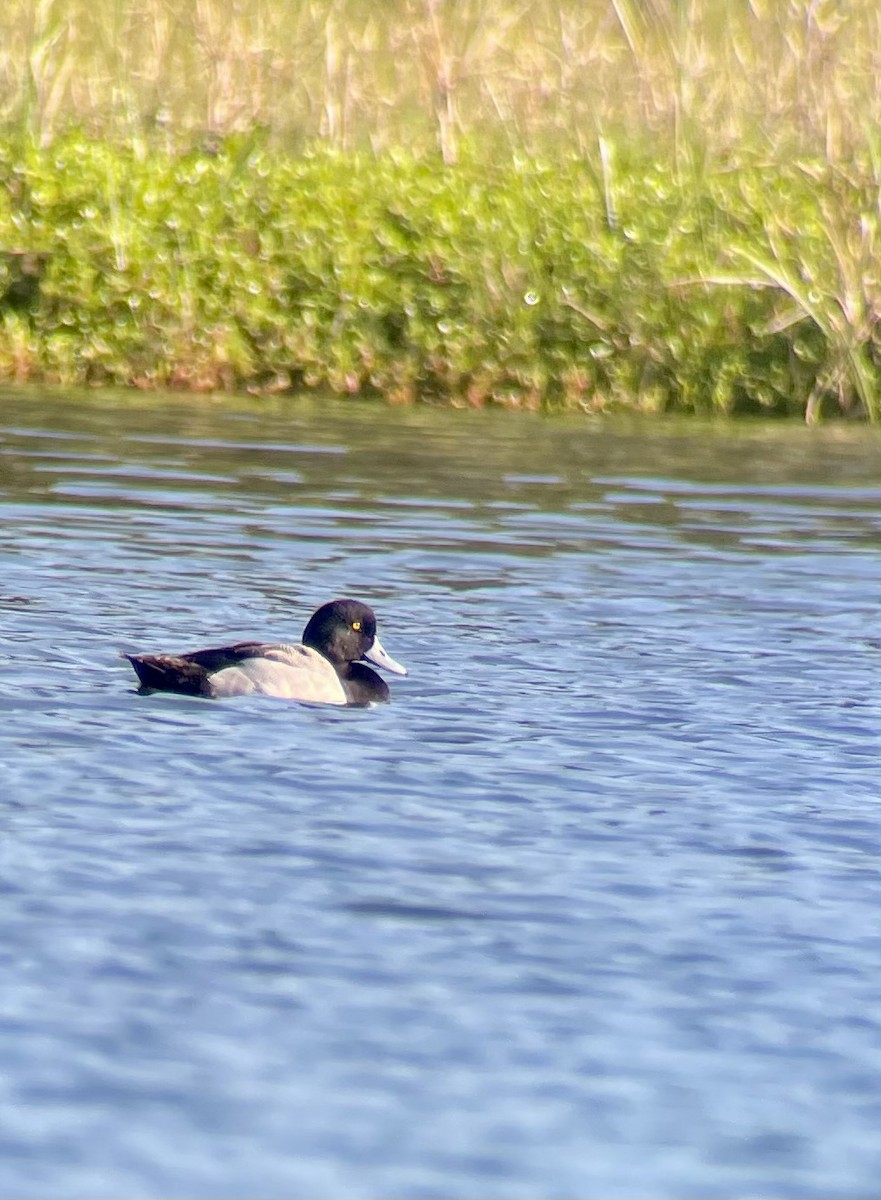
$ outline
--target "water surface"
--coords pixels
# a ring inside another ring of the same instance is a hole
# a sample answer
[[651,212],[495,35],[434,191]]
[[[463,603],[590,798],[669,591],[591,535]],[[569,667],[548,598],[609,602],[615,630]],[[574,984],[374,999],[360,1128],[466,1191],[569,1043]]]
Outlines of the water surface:
[[[652,425],[299,402],[0,393],[0,788],[3,994],[0,1009],[0,1189],[14,1196],[504,1197],[861,1197],[878,1193],[881,1116],[881,702],[881,441],[866,428]],[[250,698],[220,703],[137,693],[120,649],[176,650],[252,636],[294,638],[317,603],[350,593],[375,605],[385,646],[411,669],[388,707],[346,711]]]

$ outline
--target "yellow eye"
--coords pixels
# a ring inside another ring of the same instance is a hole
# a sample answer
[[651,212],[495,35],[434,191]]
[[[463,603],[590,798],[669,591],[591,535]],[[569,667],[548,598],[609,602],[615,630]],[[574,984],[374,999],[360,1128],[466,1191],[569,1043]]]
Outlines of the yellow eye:
[[356,621],[352,623],[352,629],[356,631],[361,631],[361,621]]

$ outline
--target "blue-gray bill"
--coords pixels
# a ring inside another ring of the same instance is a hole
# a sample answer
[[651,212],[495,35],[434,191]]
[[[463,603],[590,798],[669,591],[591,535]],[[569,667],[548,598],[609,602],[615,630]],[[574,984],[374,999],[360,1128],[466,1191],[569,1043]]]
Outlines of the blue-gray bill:
[[377,637],[375,637],[372,647],[364,653],[363,658],[378,666],[398,675],[406,676],[408,672],[406,668],[393,659],[385,650]]

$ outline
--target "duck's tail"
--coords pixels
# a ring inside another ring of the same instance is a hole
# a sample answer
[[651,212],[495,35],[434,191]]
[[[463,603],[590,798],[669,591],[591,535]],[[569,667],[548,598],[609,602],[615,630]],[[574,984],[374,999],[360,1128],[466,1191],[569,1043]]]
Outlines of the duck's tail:
[[205,668],[181,656],[168,655],[134,654],[125,653],[121,656],[125,658],[132,664],[138,678],[141,691],[167,691],[187,695],[210,696],[209,673]]

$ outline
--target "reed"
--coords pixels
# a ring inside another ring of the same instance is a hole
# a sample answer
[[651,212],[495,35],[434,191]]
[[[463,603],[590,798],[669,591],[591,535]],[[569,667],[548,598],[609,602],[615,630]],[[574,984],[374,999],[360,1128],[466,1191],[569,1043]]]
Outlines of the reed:
[[881,11],[875,0],[762,0],[416,0],[179,0],[4,0],[0,52],[0,124],[29,130],[45,144],[73,121],[96,136],[141,135],[164,129],[179,137],[196,133],[222,136],[259,126],[291,145],[321,137],[339,149],[439,146],[447,162],[456,158],[461,140],[488,134],[521,148],[592,147],[599,135],[650,138],[684,165],[698,156],[737,156],[744,142],[771,154],[819,153],[830,162],[845,162],[881,119],[881,91],[876,87]]

